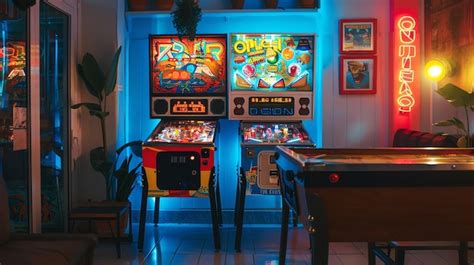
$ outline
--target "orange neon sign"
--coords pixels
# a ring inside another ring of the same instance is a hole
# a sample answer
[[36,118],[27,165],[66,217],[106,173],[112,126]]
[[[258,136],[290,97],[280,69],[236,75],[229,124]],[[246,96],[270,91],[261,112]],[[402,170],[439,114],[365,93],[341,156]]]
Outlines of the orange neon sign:
[[415,100],[412,89],[412,84],[415,80],[414,61],[417,54],[417,50],[415,44],[416,36],[415,25],[416,27],[416,22],[414,18],[410,16],[404,16],[399,19],[397,24],[398,26],[399,36],[398,55],[401,61],[401,65],[398,76],[399,86],[397,102],[399,112],[410,112],[415,104]]

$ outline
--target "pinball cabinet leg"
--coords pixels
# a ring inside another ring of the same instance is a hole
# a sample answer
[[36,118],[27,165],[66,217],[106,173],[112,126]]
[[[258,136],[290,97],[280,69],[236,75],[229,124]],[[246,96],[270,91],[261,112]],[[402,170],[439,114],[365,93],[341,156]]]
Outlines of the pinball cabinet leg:
[[324,203],[322,199],[316,194],[311,192],[305,192],[308,210],[308,222],[309,226],[308,228],[308,232],[310,236],[311,252],[312,255],[311,260],[311,265],[327,265],[328,263],[329,246],[328,237],[328,233],[327,218]]
[[237,174],[237,183],[236,185],[237,189],[235,199],[234,217],[234,226],[237,226],[237,219],[239,206],[240,194],[240,177],[238,171]]
[[216,251],[220,250],[220,238],[219,225],[217,209],[216,192],[216,186],[217,182],[214,167],[211,171],[211,176],[209,180],[209,195],[211,210],[211,215],[213,231],[213,236],[215,248]]
[[160,201],[160,197],[155,197],[154,215],[154,226],[157,226],[159,222],[159,217]]
[[238,198],[237,206],[235,216],[236,214],[236,233],[235,248],[236,252],[241,252],[241,241],[243,229],[244,210],[245,208],[246,184],[247,185],[246,181],[246,177],[245,174],[241,168],[238,178],[239,179],[238,184],[238,194],[237,198]]
[[217,211],[219,227],[222,227],[223,221],[222,211],[221,198],[220,188],[220,184],[217,177],[216,178],[216,201]]
[[146,175],[145,171],[142,166],[142,181],[143,185],[141,201],[140,215],[139,226],[138,247],[138,249],[141,253],[143,251],[144,239],[145,234],[146,214],[147,209],[148,189],[148,184]]

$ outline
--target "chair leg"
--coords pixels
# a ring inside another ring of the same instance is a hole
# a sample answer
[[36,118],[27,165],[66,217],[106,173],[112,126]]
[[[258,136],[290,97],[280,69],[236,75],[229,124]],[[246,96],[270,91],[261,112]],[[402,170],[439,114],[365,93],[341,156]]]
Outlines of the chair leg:
[[132,220],[132,206],[130,201],[129,204],[129,227],[128,238],[129,242],[133,242],[133,237]]
[[121,257],[121,247],[120,243],[121,237],[120,230],[120,215],[121,214],[117,213],[116,218],[116,240],[117,258],[120,259]]

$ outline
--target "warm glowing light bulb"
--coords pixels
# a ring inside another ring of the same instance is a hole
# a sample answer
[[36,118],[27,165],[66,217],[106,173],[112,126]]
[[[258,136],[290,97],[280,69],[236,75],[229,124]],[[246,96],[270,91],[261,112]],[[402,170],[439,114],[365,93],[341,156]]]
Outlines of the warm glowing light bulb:
[[442,67],[438,66],[439,65],[435,65],[431,67],[426,71],[428,71],[428,75],[433,78],[438,78],[442,75],[443,71]]
[[439,81],[446,77],[447,74],[449,70],[448,68],[449,66],[442,61],[440,60],[431,60],[426,64],[425,69],[426,75],[428,79],[435,81]]

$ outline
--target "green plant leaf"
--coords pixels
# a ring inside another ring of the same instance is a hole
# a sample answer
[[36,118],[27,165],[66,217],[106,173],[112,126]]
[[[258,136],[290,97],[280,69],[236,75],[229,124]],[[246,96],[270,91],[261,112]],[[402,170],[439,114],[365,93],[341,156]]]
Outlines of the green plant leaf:
[[105,112],[92,110],[90,111],[90,115],[95,116],[101,119],[103,119],[109,115],[110,114],[109,112]]
[[90,152],[90,162],[93,169],[101,173],[106,179],[109,177],[111,168],[112,168],[112,163],[110,163],[106,157],[105,151],[103,147],[99,147],[92,149]]
[[116,84],[117,76],[117,69],[121,51],[121,47],[119,47],[117,51],[115,53],[110,67],[106,77],[105,86],[105,93],[107,96],[113,92],[115,88]]
[[468,93],[462,89],[451,83],[449,83],[435,91],[451,104],[456,107],[468,106],[472,106],[474,102],[474,97],[473,95]]
[[89,113],[90,115],[98,117],[99,119],[103,119],[110,114],[108,113],[110,112],[103,112],[101,107],[99,104],[93,103],[79,103],[71,106],[72,109],[77,109],[81,107],[86,107],[89,111]]
[[432,125],[436,126],[445,127],[454,126],[461,130],[465,133],[467,133],[464,123],[455,117],[454,117],[451,119],[445,120],[437,122]]
[[100,98],[102,98],[102,94],[104,87],[105,81],[105,77],[103,72],[96,60],[90,53],[86,53],[83,57],[81,70],[82,70],[84,80],[88,80],[87,81],[95,91],[96,94],[100,95]]
[[141,158],[142,156],[142,141],[131,141],[133,142],[129,142],[123,145],[119,148],[116,151],[117,156],[121,156],[119,155],[128,147],[130,147],[134,155]]
[[84,82],[89,93],[91,95],[95,97],[100,101],[102,101],[102,96],[96,88],[89,82],[85,76],[84,71],[82,65],[78,64],[77,66],[77,70],[79,75]]

